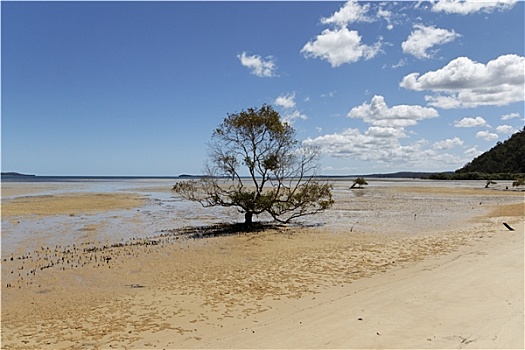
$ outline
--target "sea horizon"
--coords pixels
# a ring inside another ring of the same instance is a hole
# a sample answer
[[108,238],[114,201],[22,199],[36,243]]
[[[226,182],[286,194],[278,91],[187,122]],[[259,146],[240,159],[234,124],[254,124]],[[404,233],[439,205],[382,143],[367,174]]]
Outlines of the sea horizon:
[[[146,179],[176,179],[199,178],[206,176],[201,174],[189,174],[183,173],[179,175],[42,175],[28,174],[13,172],[1,172],[1,180],[7,182],[36,182],[51,181],[100,180],[127,180]],[[377,178],[405,178],[409,179],[418,178],[423,178],[430,175],[440,173],[453,173],[453,171],[425,172],[413,171],[398,171],[400,172],[361,174],[321,175],[316,175],[315,178],[327,178],[340,179],[360,177]],[[251,178],[248,174],[240,178]]]

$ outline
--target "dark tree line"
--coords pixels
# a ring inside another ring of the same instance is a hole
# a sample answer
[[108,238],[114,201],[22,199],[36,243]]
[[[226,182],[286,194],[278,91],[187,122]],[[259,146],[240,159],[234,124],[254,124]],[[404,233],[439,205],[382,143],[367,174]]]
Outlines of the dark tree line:
[[477,157],[460,169],[455,172],[459,174],[475,172],[488,174],[499,173],[509,173],[513,174],[518,173],[525,173],[525,126],[524,129],[512,135],[510,138],[503,142],[498,142],[493,148]]
[[503,142],[498,142],[493,148],[477,157],[463,167],[455,171],[455,173],[437,173],[428,177],[432,179],[455,180],[513,180],[525,177],[525,126],[523,130],[519,131]]

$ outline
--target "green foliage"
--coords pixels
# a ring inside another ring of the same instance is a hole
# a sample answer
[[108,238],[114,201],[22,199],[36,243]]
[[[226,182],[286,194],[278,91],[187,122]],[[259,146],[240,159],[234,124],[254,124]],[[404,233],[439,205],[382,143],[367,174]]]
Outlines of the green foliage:
[[493,184],[497,184],[498,183],[492,180],[487,180],[485,187],[485,188],[489,188],[489,186]]
[[233,114],[229,114],[213,133],[209,148],[209,157],[205,172],[206,176],[197,181],[177,183],[173,188],[175,192],[187,199],[199,202],[204,206],[216,206],[235,207],[245,215],[246,224],[251,224],[252,216],[264,213],[269,214],[277,221],[286,223],[295,218],[316,213],[328,209],[333,203],[330,184],[320,182],[315,179],[318,155],[317,150],[301,148],[299,143],[295,138],[295,131],[287,122],[282,122],[279,115],[271,106],[265,105],[258,109],[252,108]]
[[358,187],[360,188],[364,185],[368,185],[368,184],[364,178],[365,177],[358,177],[354,182],[351,188],[355,188],[356,185],[360,186]]
[[512,184],[513,187],[516,187],[525,185],[525,178],[522,178],[520,177],[516,179]]
[[470,172],[465,173],[454,173],[450,174],[444,173],[439,173],[433,174],[428,177],[429,179],[438,180],[500,180],[513,180],[519,177],[524,177],[525,173],[490,173]]
[[428,176],[429,179],[440,180],[449,180],[451,179],[451,175],[450,174],[442,173],[435,173],[437,174],[432,174]]
[[493,148],[479,156],[452,174],[446,173],[438,173],[430,175],[428,179],[445,180],[512,180],[525,177],[525,126],[522,130],[514,134],[507,140],[503,142],[498,142]]
[[461,174],[470,173],[493,174],[500,173],[498,174],[506,173],[510,174],[525,173],[525,126],[524,129],[514,134],[507,140],[503,142],[498,142],[493,148],[474,159],[462,168],[457,170],[456,173]]

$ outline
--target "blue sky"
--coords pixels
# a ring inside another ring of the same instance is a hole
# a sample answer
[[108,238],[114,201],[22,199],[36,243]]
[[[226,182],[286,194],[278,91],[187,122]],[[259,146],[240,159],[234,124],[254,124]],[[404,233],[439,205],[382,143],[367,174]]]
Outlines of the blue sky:
[[176,176],[182,173],[201,174],[212,130],[229,114],[270,103],[297,130],[297,138],[307,145],[322,149],[321,173],[328,175],[359,174],[402,171],[454,171],[524,126],[524,2],[510,0],[487,2],[166,2],[1,2],[2,34],[2,171],[14,171],[44,175],[124,175]]

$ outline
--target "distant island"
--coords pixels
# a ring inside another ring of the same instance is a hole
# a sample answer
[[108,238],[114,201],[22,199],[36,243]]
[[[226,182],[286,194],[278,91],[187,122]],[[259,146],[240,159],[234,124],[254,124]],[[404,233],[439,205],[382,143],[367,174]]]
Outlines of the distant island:
[[27,174],[23,174],[15,172],[1,172],[1,177],[34,177],[37,175]]
[[199,178],[203,176],[204,175],[195,175],[185,174],[181,174],[177,177],[180,178]]

